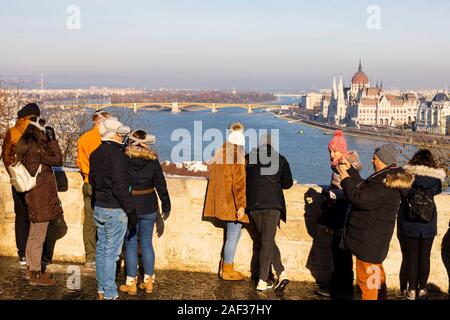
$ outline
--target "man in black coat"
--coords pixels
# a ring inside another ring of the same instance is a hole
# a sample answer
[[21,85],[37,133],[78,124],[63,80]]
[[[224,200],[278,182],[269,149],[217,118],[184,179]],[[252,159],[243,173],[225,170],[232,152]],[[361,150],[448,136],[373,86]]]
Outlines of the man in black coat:
[[246,157],[246,184],[247,210],[255,224],[258,234],[261,248],[259,262],[260,266],[259,273],[259,279],[257,290],[262,291],[272,288],[273,284],[268,283],[269,273],[272,263],[278,276],[278,282],[275,290],[283,291],[289,281],[282,265],[280,252],[275,242],[275,236],[280,219],[286,222],[286,207],[283,193],[283,189],[289,189],[293,184],[292,176],[289,164],[285,157],[276,152],[272,146],[271,140],[271,136],[263,136],[261,140],[259,148],[253,150]]
[[116,118],[110,118],[101,123],[99,130],[101,137],[102,143],[91,155],[89,159],[90,165],[89,180],[92,186],[93,194],[94,220],[97,228],[96,265],[96,274],[99,299],[113,300],[118,298],[117,287],[115,283],[116,269],[116,262],[119,256],[127,229],[133,229],[138,221],[134,202],[129,190],[130,182],[128,171],[128,161],[123,151],[123,137],[130,132],[129,128],[123,126]]
[[346,227],[345,244],[353,253],[356,257],[356,268],[358,284],[361,289],[363,300],[376,300],[385,297],[386,292],[385,275],[382,263],[387,256],[391,239],[393,234],[401,197],[401,190],[410,187],[413,181],[412,175],[405,173],[403,169],[396,166],[399,153],[395,146],[389,143],[375,149],[372,161],[375,173],[365,180],[361,179],[357,172],[352,172],[353,168],[345,160],[337,167],[342,180],[341,185],[352,206],[348,222]]

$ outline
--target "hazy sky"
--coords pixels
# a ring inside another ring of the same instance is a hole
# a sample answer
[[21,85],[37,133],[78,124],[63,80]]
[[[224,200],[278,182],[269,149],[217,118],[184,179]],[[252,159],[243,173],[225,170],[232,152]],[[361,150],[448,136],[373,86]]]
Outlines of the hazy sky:
[[[385,87],[414,88],[441,88],[450,84],[450,1],[444,0],[347,0],[317,0],[313,1],[289,0],[148,0],[109,1],[103,0],[28,0],[0,0],[0,74],[4,78],[38,79],[42,70],[49,85],[61,87],[84,86],[122,86],[221,89],[300,90],[330,87],[333,75],[342,75],[347,85],[357,68],[358,58],[362,58],[364,70],[373,82],[382,78]],[[67,23],[69,5],[78,5],[81,11],[81,30],[68,30]],[[376,4],[381,10],[380,29],[369,29],[367,7]]]

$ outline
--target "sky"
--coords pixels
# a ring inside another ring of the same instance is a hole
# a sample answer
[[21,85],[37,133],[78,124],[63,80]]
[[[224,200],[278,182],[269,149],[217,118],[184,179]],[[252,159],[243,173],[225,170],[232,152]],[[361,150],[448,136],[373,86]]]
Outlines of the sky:
[[[382,79],[385,88],[415,89],[424,88],[441,88],[450,85],[450,1],[444,0],[314,0],[127,0],[53,0],[0,0],[0,75],[2,79],[38,80],[44,71],[46,87],[86,87],[93,86],[196,89],[281,90],[311,90],[331,87],[332,76],[342,75],[347,86],[355,72],[361,57],[364,70],[373,83]],[[75,4],[80,10],[79,20],[68,8]],[[73,28],[75,22],[79,21],[80,29]]]

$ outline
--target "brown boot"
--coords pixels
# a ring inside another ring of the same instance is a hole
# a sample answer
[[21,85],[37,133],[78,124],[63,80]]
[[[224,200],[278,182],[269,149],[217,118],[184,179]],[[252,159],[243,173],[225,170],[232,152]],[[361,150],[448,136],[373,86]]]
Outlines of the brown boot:
[[30,280],[31,274],[30,268],[28,265],[26,268],[25,274],[25,278],[28,280]]
[[234,281],[239,281],[244,279],[245,278],[244,275],[234,269],[234,264],[231,264],[223,263],[223,267],[222,278],[223,280]]
[[148,281],[146,282],[142,282],[140,285],[140,289],[145,290],[145,291],[147,294],[151,294],[153,291],[153,283],[152,279],[148,279]]
[[42,272],[40,271],[31,271],[30,274],[30,285],[37,286],[52,286],[56,285],[56,281],[55,280],[50,278],[47,274],[42,274]]
[[121,285],[118,289],[122,292],[128,293],[130,295],[137,295],[137,277],[133,279],[134,278],[127,277],[127,282],[128,284]]

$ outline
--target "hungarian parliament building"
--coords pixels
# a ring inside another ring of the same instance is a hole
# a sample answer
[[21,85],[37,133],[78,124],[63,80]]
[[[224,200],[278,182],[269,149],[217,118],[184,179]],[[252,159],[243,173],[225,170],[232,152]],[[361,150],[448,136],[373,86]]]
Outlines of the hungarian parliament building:
[[360,60],[358,69],[352,78],[350,87],[345,87],[341,76],[336,84],[336,78],[333,79],[331,95],[323,94],[320,98],[320,112],[319,117],[321,121],[331,124],[358,127],[362,125],[373,126],[399,126],[408,125],[419,130],[439,134],[450,134],[450,100],[446,92],[439,92],[429,101],[419,99],[416,93],[412,92],[393,94],[384,90],[382,82],[372,87],[368,77],[363,70]]

